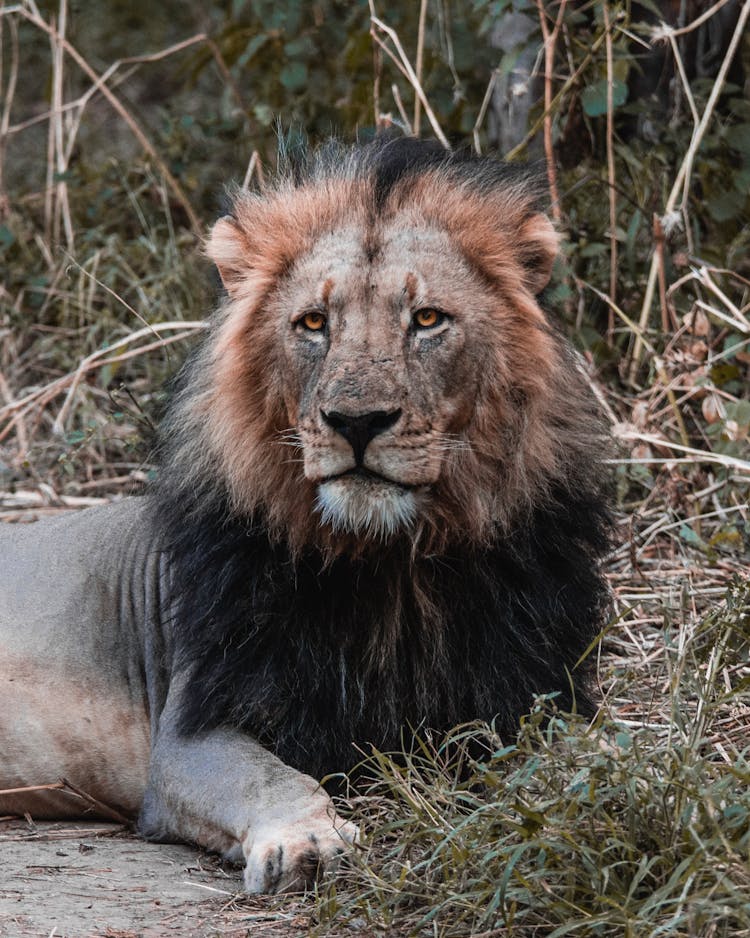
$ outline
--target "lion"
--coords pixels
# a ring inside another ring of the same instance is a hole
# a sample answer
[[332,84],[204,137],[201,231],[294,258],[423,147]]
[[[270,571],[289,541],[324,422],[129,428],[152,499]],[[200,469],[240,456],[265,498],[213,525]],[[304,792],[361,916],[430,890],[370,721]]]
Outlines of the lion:
[[321,778],[351,769],[369,747],[397,751],[406,728],[442,731],[467,721],[489,721],[509,739],[537,695],[556,693],[559,707],[590,711],[589,673],[577,663],[605,622],[608,594],[601,568],[613,526],[605,470],[606,435],[584,373],[542,301],[558,249],[558,235],[541,208],[539,186],[525,170],[409,138],[318,150],[261,192],[235,191],[231,212],[213,225],[206,248],[226,291],[205,340],[180,373],[158,445],[159,476],[147,494],[32,525],[6,526],[0,533],[0,789],[0,814],[27,812],[39,818],[80,815],[80,801],[61,791],[6,793],[64,777],[98,801],[134,818],[146,839],[192,841],[244,864],[244,886],[252,894],[304,889],[337,863],[358,832],[336,813]]

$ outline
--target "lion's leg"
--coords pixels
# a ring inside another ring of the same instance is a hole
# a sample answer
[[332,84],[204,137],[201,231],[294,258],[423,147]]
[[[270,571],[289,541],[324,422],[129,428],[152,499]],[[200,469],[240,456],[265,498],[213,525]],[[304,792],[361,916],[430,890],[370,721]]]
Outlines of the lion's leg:
[[152,753],[150,778],[141,816],[142,833],[152,839],[185,839],[245,861],[245,887],[251,894],[301,890],[312,884],[324,870],[335,867],[346,847],[356,839],[356,828],[338,817],[328,796],[312,778],[292,769],[251,738],[231,729],[217,729],[190,737],[181,736],[165,710]]

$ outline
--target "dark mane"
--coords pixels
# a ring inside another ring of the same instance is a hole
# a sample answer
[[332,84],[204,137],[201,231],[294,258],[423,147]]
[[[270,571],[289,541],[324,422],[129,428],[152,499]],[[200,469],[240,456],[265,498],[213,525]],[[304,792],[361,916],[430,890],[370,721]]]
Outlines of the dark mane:
[[407,195],[411,185],[423,175],[435,170],[461,184],[485,193],[499,189],[521,188],[537,210],[543,210],[547,200],[546,179],[542,163],[508,163],[478,155],[467,146],[448,151],[439,141],[384,133],[367,142],[349,146],[334,139],[318,149],[311,149],[301,143],[282,154],[279,171],[294,181],[295,186],[302,187],[326,178],[346,176],[372,180],[375,212],[382,211],[394,189],[398,187]]
[[[483,551],[460,548],[443,556],[412,559],[404,540],[390,551],[356,561],[340,558],[327,565],[314,551],[295,563],[282,545],[272,545],[262,527],[232,520],[226,512],[185,514],[184,505],[161,505],[173,556],[179,609],[175,638],[178,659],[191,675],[183,706],[182,728],[187,734],[222,725],[242,728],[263,742],[289,764],[318,778],[348,769],[361,758],[354,746],[399,749],[401,729],[412,725],[444,730],[469,719],[496,720],[497,729],[509,740],[537,694],[559,692],[558,705],[590,713],[589,663],[575,668],[578,659],[595,637],[608,594],[595,560],[607,549],[610,517],[601,494],[565,495],[534,514],[532,522]],[[424,607],[433,609],[433,622],[425,622]]]

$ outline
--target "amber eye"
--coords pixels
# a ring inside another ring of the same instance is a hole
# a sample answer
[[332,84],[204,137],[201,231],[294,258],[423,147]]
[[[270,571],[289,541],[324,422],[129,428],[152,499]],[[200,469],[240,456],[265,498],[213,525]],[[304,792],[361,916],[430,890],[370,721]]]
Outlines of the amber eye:
[[310,311],[301,318],[300,322],[306,330],[317,332],[322,330],[325,327],[327,320],[326,316],[319,312],[315,311]]
[[425,308],[416,311],[413,315],[412,320],[414,325],[419,329],[430,329],[441,324],[445,320],[445,315],[441,312],[433,308]]

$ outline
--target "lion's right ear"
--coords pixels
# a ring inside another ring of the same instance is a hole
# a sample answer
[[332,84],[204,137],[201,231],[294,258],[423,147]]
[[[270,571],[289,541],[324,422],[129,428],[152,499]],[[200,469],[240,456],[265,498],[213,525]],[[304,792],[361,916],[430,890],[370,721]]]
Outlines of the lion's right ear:
[[228,215],[219,219],[212,228],[206,243],[206,253],[216,266],[224,286],[230,296],[236,296],[243,274],[247,272],[248,264],[248,249],[243,232],[235,219]]

